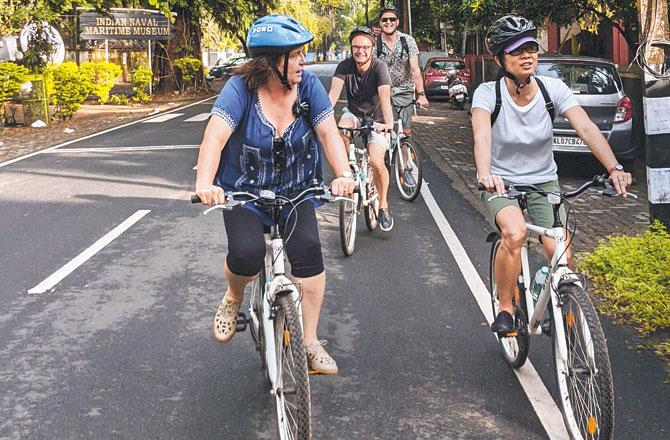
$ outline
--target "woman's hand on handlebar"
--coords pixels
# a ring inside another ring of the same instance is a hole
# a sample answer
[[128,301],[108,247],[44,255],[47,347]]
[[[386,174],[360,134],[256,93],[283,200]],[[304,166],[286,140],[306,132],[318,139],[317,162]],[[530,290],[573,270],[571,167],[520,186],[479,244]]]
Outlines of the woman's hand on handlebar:
[[630,187],[632,183],[632,176],[629,172],[615,170],[609,175],[609,179],[612,183],[612,185],[617,193],[625,198],[627,195],[627,187]]
[[505,184],[503,180],[500,176],[494,175],[489,175],[485,176],[479,176],[478,179],[479,184],[484,187],[485,191],[490,192],[490,193],[495,192],[499,195],[502,195],[506,193]]
[[202,204],[210,206],[215,205],[221,204],[225,203],[225,197],[224,192],[222,188],[214,185],[207,185],[202,187],[197,187],[195,193],[200,199]]
[[333,196],[347,196],[351,195],[355,191],[356,183],[354,179],[350,177],[339,177],[334,179],[331,183],[331,192]]

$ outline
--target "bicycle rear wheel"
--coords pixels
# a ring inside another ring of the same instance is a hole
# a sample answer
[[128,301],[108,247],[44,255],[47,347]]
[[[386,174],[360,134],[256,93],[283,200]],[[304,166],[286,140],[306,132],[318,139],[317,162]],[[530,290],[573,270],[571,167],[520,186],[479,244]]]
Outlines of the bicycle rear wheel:
[[296,306],[290,294],[285,294],[277,297],[278,308],[275,320],[275,341],[277,352],[277,391],[275,395],[279,433],[281,439],[311,439],[311,414],[310,391],[307,363],[301,324]]
[[251,283],[250,306],[258,320],[258,328],[252,320],[250,327],[250,332],[261,358],[261,367],[264,377],[269,381],[266,358],[266,346],[263,331],[263,293],[266,281],[264,269],[261,269],[261,271],[254,281]]
[[[528,320],[526,314],[527,309],[526,304],[526,299],[523,285],[518,284],[513,297],[514,317],[516,331],[516,335],[504,337],[496,336],[498,338],[501,352],[505,362],[513,368],[517,369],[524,365],[527,359],[530,342],[530,336],[528,332]],[[499,308],[499,301],[497,291],[497,284],[495,280],[495,262],[496,256],[501,244],[501,240],[497,239],[492,246],[490,260],[490,291],[494,319],[497,315]]]
[[339,207],[339,226],[341,247],[345,256],[349,256],[353,254],[355,246],[357,218],[359,199],[360,196],[357,192],[352,195],[353,202],[342,200]]
[[[393,161],[394,174],[396,183],[401,196],[404,200],[411,201],[415,200],[418,196],[420,192],[422,181],[422,170],[420,157],[414,145],[410,139],[404,139],[401,143],[400,148],[395,149]],[[402,164],[399,156],[402,153]]]
[[367,176],[368,176],[366,185],[367,197],[367,201],[374,200],[364,207],[364,214],[366,225],[368,230],[373,231],[378,227],[379,200],[376,186],[375,185],[374,176],[371,165],[368,162],[367,167]]
[[[559,287],[558,295],[561,303],[559,317],[552,316],[552,329],[554,352],[555,369],[564,420],[571,438],[581,440],[602,439],[609,440],[613,437],[614,414],[613,384],[609,356],[605,337],[596,310],[584,289],[576,284],[565,284]],[[566,358],[562,360],[556,338],[557,318],[565,329]]]

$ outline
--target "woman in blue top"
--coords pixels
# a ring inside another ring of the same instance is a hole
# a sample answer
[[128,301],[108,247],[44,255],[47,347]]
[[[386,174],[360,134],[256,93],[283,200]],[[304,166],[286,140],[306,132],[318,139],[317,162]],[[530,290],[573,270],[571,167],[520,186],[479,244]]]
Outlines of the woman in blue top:
[[[323,150],[337,177],[330,184],[334,195],[350,195],[355,186],[341,142],[327,93],[315,75],[303,69],[305,61],[304,48],[314,37],[300,22],[284,15],[269,15],[256,21],[248,31],[247,46],[253,58],[238,69],[225,85],[213,107],[200,149],[197,168],[196,193],[206,205],[224,202],[224,191],[246,191],[257,194],[264,189],[289,197],[297,194],[315,180],[322,181],[321,159]],[[303,287],[302,303],[304,335],[309,368],[324,374],[337,374],[337,365],[324,349],[317,336],[318,319],[325,289],[325,276],[315,212],[313,203],[300,203],[286,226],[296,230],[285,245],[293,276]],[[248,208],[223,212],[229,250],[224,268],[228,288],[215,317],[214,336],[220,342],[228,342],[235,333],[237,316],[246,284],[255,278],[263,266],[265,252],[264,229],[271,219],[247,203]]]

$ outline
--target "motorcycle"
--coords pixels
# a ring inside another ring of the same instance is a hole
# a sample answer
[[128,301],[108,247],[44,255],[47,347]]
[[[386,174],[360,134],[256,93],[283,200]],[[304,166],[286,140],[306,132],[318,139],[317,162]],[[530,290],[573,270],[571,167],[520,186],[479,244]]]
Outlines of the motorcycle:
[[467,87],[461,79],[457,76],[455,71],[451,71],[453,72],[449,72],[448,79],[448,87],[449,101],[455,109],[456,108],[462,110],[465,108],[465,104],[468,100],[469,96]]

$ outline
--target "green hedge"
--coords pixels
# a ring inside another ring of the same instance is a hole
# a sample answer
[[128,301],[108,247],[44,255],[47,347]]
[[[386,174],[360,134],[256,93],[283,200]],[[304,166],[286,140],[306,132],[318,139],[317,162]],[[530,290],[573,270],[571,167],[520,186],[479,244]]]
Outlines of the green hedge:
[[61,119],[68,119],[72,118],[82,103],[90,94],[93,88],[93,85],[89,78],[81,71],[76,63],[72,62],[66,62],[53,69],[53,96],[56,106],[55,116]]
[[196,78],[202,67],[202,62],[196,58],[188,57],[183,57],[175,60],[174,64],[180,89],[183,93],[187,84],[192,83],[194,88],[196,88]]
[[20,86],[24,83],[29,72],[25,67],[16,64],[12,62],[0,62],[0,125],[5,125],[4,103],[14,98],[20,90]]
[[92,93],[96,95],[100,104],[108,103],[109,98],[109,94],[115,83],[115,79],[122,75],[122,68],[117,64],[104,62],[86,62],[80,65],[81,72],[92,85]]
[[139,64],[131,71],[131,77],[132,89],[135,93],[133,100],[144,104],[149,102],[153,99],[147,92],[152,80],[152,73],[147,64]]
[[[580,255],[578,268],[586,273],[595,286],[595,293],[599,294],[604,301],[598,306],[601,311],[631,324],[644,335],[649,335],[660,330],[670,330],[670,235],[667,230],[659,221],[655,221],[643,234],[632,236],[613,236],[600,241],[599,245],[592,253]],[[670,356],[670,341],[665,340],[656,344],[656,351],[665,356]]]

